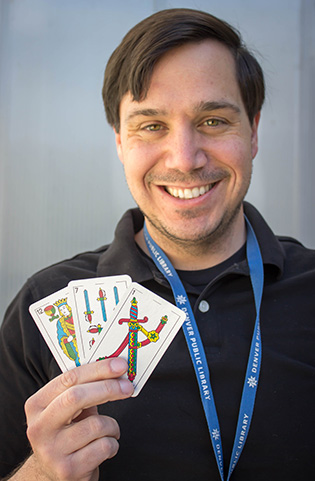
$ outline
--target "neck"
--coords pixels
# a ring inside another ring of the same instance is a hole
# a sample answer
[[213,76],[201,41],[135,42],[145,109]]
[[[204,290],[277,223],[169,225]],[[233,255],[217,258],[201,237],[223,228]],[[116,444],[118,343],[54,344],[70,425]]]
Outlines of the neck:
[[[149,233],[154,240],[165,253],[172,263],[175,269],[184,270],[199,270],[209,268],[219,264],[230,257],[242,247],[246,240],[246,231],[245,222],[243,212],[237,223],[230,227],[229,232],[225,232],[224,236],[211,241],[210,239],[201,245],[192,242],[188,246],[183,243],[173,242],[169,239],[158,235],[154,232],[149,223],[147,226]],[[135,236],[135,240],[140,247],[150,257],[150,253],[147,247],[142,228]]]

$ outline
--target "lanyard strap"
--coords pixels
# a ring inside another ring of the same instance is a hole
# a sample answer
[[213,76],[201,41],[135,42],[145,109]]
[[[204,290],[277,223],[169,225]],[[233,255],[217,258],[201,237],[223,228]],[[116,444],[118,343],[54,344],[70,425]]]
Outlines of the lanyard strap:
[[[172,289],[176,304],[186,315],[186,319],[183,325],[183,329],[199,386],[200,394],[206,418],[212,444],[221,478],[224,481],[223,456],[220,428],[210,381],[210,374],[204,349],[197,325],[186,291],[175,269],[166,255],[153,240],[149,234],[145,222],[144,227],[144,237],[151,256],[157,267],[168,281]],[[256,318],[247,367],[240,407],[238,420],[227,480],[228,481],[237,463],[246,441],[254,408],[259,376],[261,360],[261,345],[259,316],[264,282],[263,264],[259,246],[253,229],[245,215],[247,230],[247,237],[246,250],[256,310]]]

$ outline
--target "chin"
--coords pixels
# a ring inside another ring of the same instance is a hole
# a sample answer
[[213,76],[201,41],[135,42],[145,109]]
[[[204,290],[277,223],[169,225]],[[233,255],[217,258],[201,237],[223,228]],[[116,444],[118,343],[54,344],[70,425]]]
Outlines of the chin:
[[194,228],[193,221],[188,221],[186,229],[182,224],[178,229],[173,225],[169,226],[165,225],[149,220],[155,230],[157,235],[160,239],[164,238],[178,245],[185,246],[195,246],[203,244],[207,242],[208,243],[217,229],[214,227],[209,226],[206,230],[204,225],[200,228],[200,221],[198,226]]
[[195,212],[185,211],[185,215],[181,215],[181,217],[173,220],[171,216],[164,222],[154,216],[148,216],[144,214],[150,224],[153,228],[156,234],[157,244],[159,238],[163,243],[163,239],[171,241],[179,246],[185,247],[199,247],[218,243],[227,236],[231,235],[238,222],[237,220],[241,211],[241,202],[235,209],[228,211],[221,217],[216,218],[211,221],[209,213],[197,216]]

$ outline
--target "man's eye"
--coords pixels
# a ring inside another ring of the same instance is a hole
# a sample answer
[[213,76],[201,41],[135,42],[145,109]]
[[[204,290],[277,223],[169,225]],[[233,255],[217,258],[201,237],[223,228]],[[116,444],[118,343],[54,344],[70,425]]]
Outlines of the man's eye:
[[146,126],[145,125],[144,130],[146,130],[151,132],[155,132],[161,130],[162,126],[159,124],[151,124]]
[[217,119],[209,119],[205,121],[205,125],[209,126],[210,127],[216,127],[222,124],[223,122],[221,120]]

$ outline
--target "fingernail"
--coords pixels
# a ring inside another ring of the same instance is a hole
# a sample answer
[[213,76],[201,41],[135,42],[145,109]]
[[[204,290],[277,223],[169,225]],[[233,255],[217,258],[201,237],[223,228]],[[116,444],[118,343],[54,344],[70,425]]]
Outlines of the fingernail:
[[120,380],[119,381],[120,387],[123,394],[131,394],[133,391],[133,387],[130,381],[126,379],[122,379]]
[[127,364],[125,360],[121,358],[113,358],[110,363],[111,368],[113,372],[121,373],[121,372],[126,370],[127,368]]

